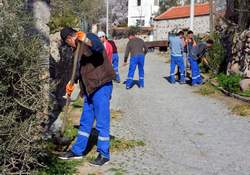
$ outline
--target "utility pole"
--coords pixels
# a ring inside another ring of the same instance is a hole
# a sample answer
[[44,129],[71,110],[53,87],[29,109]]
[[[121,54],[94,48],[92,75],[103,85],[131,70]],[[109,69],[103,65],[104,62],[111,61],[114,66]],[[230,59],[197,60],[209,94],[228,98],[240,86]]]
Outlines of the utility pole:
[[191,0],[190,9],[190,30],[192,30],[193,32],[194,18],[194,0]]
[[106,35],[108,38],[109,32],[109,0],[106,0]]
[[209,7],[210,21],[210,33],[213,33],[214,31],[214,26],[213,13],[213,0],[209,0]]

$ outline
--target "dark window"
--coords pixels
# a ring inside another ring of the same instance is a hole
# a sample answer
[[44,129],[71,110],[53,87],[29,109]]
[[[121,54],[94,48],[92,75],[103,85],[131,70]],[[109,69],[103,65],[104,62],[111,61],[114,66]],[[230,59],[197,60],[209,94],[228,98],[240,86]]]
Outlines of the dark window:
[[141,6],[141,0],[137,0],[137,6]]

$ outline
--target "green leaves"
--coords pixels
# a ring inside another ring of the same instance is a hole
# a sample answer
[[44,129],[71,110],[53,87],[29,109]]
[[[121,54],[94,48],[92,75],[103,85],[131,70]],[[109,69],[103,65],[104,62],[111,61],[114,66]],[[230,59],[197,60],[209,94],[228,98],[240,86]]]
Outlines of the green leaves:
[[240,91],[240,87],[239,83],[241,79],[241,76],[236,74],[228,75],[226,75],[222,73],[218,76],[219,86],[223,87],[226,90],[232,93],[239,93]]
[[217,72],[223,72],[221,71],[225,70],[226,64],[226,53],[225,49],[222,44],[220,37],[218,34],[213,34],[212,38],[214,41],[213,47],[209,49],[208,58],[209,64],[212,69]]

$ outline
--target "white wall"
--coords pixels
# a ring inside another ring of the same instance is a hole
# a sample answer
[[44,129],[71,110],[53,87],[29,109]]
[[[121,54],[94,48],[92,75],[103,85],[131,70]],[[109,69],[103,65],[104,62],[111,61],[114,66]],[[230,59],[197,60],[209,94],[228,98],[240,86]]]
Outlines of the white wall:
[[150,25],[150,20],[153,14],[158,12],[159,8],[159,6],[155,6],[154,3],[155,0],[141,0],[141,6],[137,6],[137,0],[129,0],[128,3],[128,26],[135,26],[137,22],[135,21],[140,20],[144,20],[145,22],[145,27],[149,27]]
[[[181,18],[181,19],[163,20],[158,21],[154,21],[154,40],[166,40],[168,37],[168,32],[172,31],[174,28],[178,27],[179,30],[189,28],[190,24],[190,19],[188,18]],[[209,17],[207,14],[206,16],[202,16],[196,17],[194,19],[194,31],[193,29],[194,34],[203,34],[209,32]]]

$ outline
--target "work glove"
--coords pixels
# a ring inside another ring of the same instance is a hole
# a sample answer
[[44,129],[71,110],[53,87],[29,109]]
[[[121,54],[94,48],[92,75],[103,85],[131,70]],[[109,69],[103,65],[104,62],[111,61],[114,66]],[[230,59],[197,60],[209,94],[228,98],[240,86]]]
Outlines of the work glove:
[[87,34],[84,32],[80,32],[82,31],[76,33],[77,37],[78,40],[83,42],[88,45],[90,44],[90,40],[87,38]]
[[74,87],[75,87],[73,83],[72,85],[70,81],[66,86],[66,94],[70,97],[73,91],[74,91]]

